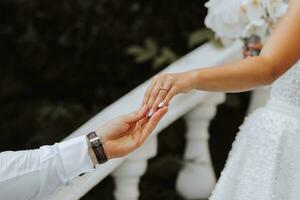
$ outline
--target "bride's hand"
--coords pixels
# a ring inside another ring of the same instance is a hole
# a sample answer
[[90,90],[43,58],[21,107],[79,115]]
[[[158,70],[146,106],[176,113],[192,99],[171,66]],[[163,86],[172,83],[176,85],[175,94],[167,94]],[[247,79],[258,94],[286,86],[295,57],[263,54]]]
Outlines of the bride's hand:
[[262,50],[263,46],[260,42],[258,43],[251,43],[246,46],[248,47],[244,47],[243,52],[243,54],[244,58],[251,57],[253,56],[251,51],[255,51],[260,52]]
[[147,105],[153,110],[150,110],[150,116],[159,108],[164,107],[162,106],[168,105],[172,98],[177,94],[181,93],[185,93],[191,90],[192,89],[192,85],[193,73],[191,72],[186,72],[184,73],[164,73],[156,75],[152,80],[151,83],[146,91],[144,96],[143,105]]

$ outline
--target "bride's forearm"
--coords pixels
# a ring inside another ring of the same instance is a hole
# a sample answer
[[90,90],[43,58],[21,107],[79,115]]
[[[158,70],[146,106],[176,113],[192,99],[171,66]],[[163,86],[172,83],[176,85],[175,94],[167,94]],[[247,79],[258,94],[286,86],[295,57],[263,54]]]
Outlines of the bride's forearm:
[[184,93],[192,89],[211,91],[237,92],[249,90],[258,86],[267,85],[271,83],[279,77],[294,65],[300,57],[300,39],[299,35],[300,31],[300,24],[298,19],[300,19],[300,1],[296,0],[291,0],[289,6],[288,11],[266,42],[263,47],[260,56],[245,59],[241,61],[232,64],[216,67],[204,68],[188,72],[175,74],[160,74],[154,77],[145,93],[143,104],[146,104],[155,110],[160,105],[164,105],[169,104],[172,98],[179,93]]
[[270,84],[280,76],[280,72],[268,59],[262,56],[256,56],[258,57],[248,58],[243,60],[232,64],[215,67],[205,68],[194,70],[195,71],[186,72],[189,77],[187,80],[191,80],[191,87],[194,89],[209,91],[239,92],[249,90],[256,87]]
[[272,35],[269,37],[262,50],[260,56],[245,59],[239,62],[233,64],[212,68],[208,68],[196,70],[194,76],[194,87],[198,89],[212,91],[227,91],[232,92],[248,90],[258,86],[270,84],[290,68],[294,64],[298,61],[300,54],[299,55],[300,49],[299,41],[300,26],[299,21],[294,19],[300,19],[300,1],[294,0],[290,1],[289,8],[286,14],[276,28],[272,31]]

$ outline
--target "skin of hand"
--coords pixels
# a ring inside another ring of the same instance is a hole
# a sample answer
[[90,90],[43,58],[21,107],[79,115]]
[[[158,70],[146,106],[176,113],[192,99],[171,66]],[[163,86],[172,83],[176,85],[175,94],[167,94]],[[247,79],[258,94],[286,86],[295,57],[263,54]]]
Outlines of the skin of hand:
[[132,113],[125,115],[121,116],[110,121],[96,131],[97,134],[103,143],[103,147],[108,159],[120,157],[124,156],[131,152],[143,144],[148,137],[168,110],[168,107],[166,106],[162,108],[158,111],[150,118],[146,118],[147,113],[149,109],[145,106]]
[[188,92],[193,89],[197,89],[207,91],[236,92],[247,91],[259,86],[268,85],[272,83],[294,65],[299,60],[300,54],[300,0],[290,0],[288,10],[285,16],[280,21],[262,48],[262,50],[259,56],[249,57],[238,62],[221,66],[198,69],[182,73],[166,74],[160,74],[154,77],[144,96],[143,105],[147,105],[155,111],[160,105],[168,105],[171,100],[176,94]]

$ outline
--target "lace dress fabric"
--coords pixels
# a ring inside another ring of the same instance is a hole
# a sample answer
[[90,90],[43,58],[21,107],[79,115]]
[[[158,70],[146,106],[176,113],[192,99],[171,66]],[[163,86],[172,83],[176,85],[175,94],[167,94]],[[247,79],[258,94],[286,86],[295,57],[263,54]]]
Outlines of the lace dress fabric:
[[246,118],[244,123],[240,128],[240,132],[238,133],[234,142],[224,169],[214,191],[209,199],[212,200],[300,200],[300,61],[288,71],[273,84],[269,101],[264,107],[258,109],[248,117]]

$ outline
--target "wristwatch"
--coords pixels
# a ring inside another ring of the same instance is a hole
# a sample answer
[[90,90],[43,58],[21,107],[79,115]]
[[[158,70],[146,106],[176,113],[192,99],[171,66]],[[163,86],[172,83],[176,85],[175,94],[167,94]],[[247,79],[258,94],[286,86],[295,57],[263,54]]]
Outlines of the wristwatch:
[[108,159],[103,147],[103,145],[96,133],[95,131],[94,131],[87,134],[87,138],[90,143],[93,150],[95,154],[97,160],[99,164],[101,164],[105,163]]

